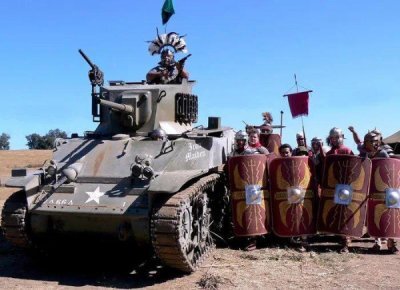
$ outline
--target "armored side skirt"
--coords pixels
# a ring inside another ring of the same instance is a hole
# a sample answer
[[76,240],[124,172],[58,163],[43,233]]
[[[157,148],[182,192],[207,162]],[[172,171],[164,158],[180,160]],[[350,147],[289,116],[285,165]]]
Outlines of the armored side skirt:
[[329,155],[325,161],[324,176],[322,182],[322,190],[319,209],[317,225],[317,230],[320,232],[356,237],[361,237],[363,233],[363,227],[365,223],[366,214],[367,198],[371,169],[371,160],[349,155]]
[[370,196],[368,202],[367,220],[368,232],[372,237],[400,238],[400,160],[387,158],[378,158],[372,160],[372,171],[370,185]]
[[236,236],[256,236],[265,234],[269,232],[269,194],[267,180],[267,162],[268,156],[259,154],[257,155],[249,155],[232,157],[228,161],[228,165],[230,185],[232,200],[232,212],[233,216],[234,232]]

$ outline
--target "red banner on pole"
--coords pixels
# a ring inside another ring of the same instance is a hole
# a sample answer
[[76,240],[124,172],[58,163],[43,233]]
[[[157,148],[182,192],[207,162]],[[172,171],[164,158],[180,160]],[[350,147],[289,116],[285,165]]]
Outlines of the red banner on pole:
[[300,92],[291,94],[287,94],[289,105],[293,119],[294,118],[301,116],[307,116],[308,114],[309,94],[310,91],[306,91],[304,92]]

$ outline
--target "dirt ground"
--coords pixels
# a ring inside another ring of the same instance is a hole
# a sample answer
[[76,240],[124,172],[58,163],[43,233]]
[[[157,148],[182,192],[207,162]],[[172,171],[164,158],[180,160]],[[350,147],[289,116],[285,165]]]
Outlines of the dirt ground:
[[[393,289],[400,287],[400,278],[399,271],[400,255],[389,255],[385,250],[380,254],[373,254],[368,250],[372,245],[372,239],[354,240],[349,254],[337,254],[337,244],[332,237],[320,237],[312,241],[310,252],[302,253],[276,242],[260,241],[261,248],[248,253],[237,249],[218,248],[211,252],[208,258],[198,271],[190,275],[184,275],[163,267],[154,259],[149,259],[145,264],[121,263],[135,258],[134,254],[127,255],[121,248],[106,254],[102,247],[89,251],[84,244],[81,248],[70,248],[56,244],[50,258],[31,254],[13,247],[0,235],[0,289],[69,289],[78,287],[82,289],[100,289],[108,288],[129,289],[133,288],[162,289],[254,289],[277,288],[281,289],[300,288],[325,288],[370,289],[378,288]],[[0,151],[0,176],[7,177],[11,168],[24,166],[33,167],[40,166],[44,160],[50,157],[51,151]],[[11,191],[0,186],[0,208]]]

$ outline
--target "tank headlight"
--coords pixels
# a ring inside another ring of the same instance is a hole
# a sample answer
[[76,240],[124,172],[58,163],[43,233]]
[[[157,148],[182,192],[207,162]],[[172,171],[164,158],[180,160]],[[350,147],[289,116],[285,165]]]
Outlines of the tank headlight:
[[82,164],[80,163],[73,163],[75,164],[71,164],[70,166],[63,170],[63,173],[67,178],[69,182],[76,181],[79,173],[82,167]]
[[154,170],[149,166],[145,167],[143,170],[143,174],[146,178],[150,179],[152,178],[154,174]]
[[134,164],[131,168],[132,176],[136,177],[140,177],[142,175],[143,171],[143,166],[139,164]]
[[52,164],[48,166],[47,169],[47,175],[51,176],[55,176],[57,171],[57,166],[54,164]]

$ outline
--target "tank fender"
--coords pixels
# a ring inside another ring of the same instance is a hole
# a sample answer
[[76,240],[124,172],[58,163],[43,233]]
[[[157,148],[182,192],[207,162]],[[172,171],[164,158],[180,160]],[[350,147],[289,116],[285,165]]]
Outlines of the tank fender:
[[26,192],[30,191],[39,187],[41,179],[41,173],[42,172],[34,174],[29,174],[26,176],[14,176],[8,179],[5,184],[7,188],[8,187],[23,188]]
[[179,191],[182,187],[185,184],[192,179],[202,175],[208,172],[208,168],[207,170],[182,170],[170,172],[163,173],[156,177],[151,183],[149,187],[149,191],[153,192],[172,193]]

